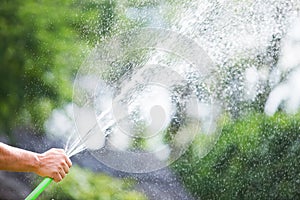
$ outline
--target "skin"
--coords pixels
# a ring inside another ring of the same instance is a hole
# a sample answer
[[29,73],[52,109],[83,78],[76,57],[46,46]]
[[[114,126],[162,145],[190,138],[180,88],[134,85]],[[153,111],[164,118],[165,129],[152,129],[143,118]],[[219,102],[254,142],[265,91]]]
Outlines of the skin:
[[53,148],[43,153],[37,153],[14,147],[5,144],[0,142],[0,170],[12,171],[19,172],[31,172],[35,173],[40,176],[53,178],[55,182],[60,182],[66,175],[69,171],[69,169],[72,165],[71,161],[65,153],[63,149],[57,149]]

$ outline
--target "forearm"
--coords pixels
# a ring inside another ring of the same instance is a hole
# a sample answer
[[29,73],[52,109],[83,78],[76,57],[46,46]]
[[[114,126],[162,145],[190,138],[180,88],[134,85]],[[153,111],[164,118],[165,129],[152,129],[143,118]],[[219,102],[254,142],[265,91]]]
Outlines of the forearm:
[[69,169],[72,165],[71,161],[65,153],[64,149],[57,149],[53,148],[41,154],[36,153],[29,151],[17,148],[4,144],[0,142],[0,170],[14,171],[21,172],[33,172],[39,175],[44,177],[48,177],[52,178],[57,182],[61,181],[66,175],[69,171]]
[[17,148],[4,144],[0,142],[0,170],[4,170],[22,172],[34,172],[38,169],[39,163],[38,154],[32,152]]

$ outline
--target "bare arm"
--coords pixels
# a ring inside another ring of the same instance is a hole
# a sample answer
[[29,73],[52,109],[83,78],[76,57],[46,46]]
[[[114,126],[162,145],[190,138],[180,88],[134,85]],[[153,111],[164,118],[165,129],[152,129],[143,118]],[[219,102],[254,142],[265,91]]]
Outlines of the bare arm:
[[70,160],[62,149],[51,149],[41,154],[17,148],[4,144],[0,142],[0,170],[14,171],[19,172],[33,172],[41,176],[44,176],[52,178],[57,182],[61,181],[69,171],[72,164]]

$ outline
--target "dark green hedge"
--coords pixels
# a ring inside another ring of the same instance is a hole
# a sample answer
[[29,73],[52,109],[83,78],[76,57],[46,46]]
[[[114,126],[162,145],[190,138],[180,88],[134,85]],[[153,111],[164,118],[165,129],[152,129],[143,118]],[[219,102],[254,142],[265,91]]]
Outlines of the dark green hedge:
[[263,114],[252,114],[232,122],[226,123],[222,130],[222,134],[213,150],[205,157],[201,159],[194,154],[192,150],[194,146],[173,166],[181,177],[187,188],[199,199],[300,199],[300,115],[288,116],[282,113],[272,117],[268,117]]

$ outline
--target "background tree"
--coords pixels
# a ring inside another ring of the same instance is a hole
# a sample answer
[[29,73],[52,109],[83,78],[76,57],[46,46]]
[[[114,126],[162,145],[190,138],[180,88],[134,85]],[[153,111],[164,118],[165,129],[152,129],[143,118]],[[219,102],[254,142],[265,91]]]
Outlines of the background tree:
[[32,0],[20,1],[11,1],[1,0],[0,17],[0,131],[3,134],[9,134],[14,127],[24,125],[34,128],[37,132],[42,132],[44,120],[48,118],[49,114],[54,108],[72,100],[72,83],[77,69],[88,52],[88,47],[93,45],[104,37],[108,37],[112,31],[117,18],[114,1],[105,0],[99,1],[75,1],[71,0],[57,1],[36,1]]

